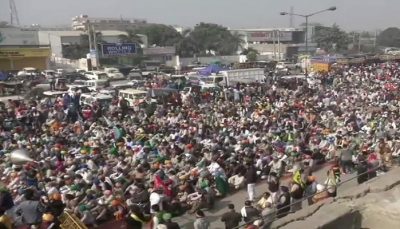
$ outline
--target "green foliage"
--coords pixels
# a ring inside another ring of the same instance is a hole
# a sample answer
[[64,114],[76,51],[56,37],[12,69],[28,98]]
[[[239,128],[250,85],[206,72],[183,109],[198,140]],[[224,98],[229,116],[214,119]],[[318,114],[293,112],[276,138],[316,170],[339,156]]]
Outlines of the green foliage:
[[138,34],[134,32],[136,31],[131,30],[127,30],[127,35],[119,35],[118,38],[120,43],[134,43],[141,44],[143,43],[141,37],[137,35]]
[[248,60],[246,61],[253,62],[257,60],[257,56],[259,55],[259,52],[253,48],[249,47],[251,48],[245,49],[243,50],[241,54],[242,55],[246,55],[247,59]]
[[209,55],[212,51],[217,55],[230,55],[235,53],[238,49],[242,43],[242,39],[240,34],[233,34],[225,27],[216,24],[206,23],[201,23],[196,25],[193,31],[188,31],[186,35],[183,39],[177,46],[178,52],[181,56],[204,55]]
[[173,46],[177,43],[182,39],[182,35],[178,32],[171,26],[164,25],[160,24],[153,24],[151,25],[146,25],[138,28],[132,31],[136,34],[143,34],[147,36],[149,45],[164,46]]
[[[63,57],[67,58],[68,59],[75,59],[86,58],[86,54],[90,52],[89,47],[89,36],[86,34],[81,34],[80,37],[80,44],[72,44],[63,46],[62,51]],[[104,43],[106,42],[102,39],[102,35],[99,31],[96,34],[96,40],[98,44]],[[98,46],[98,50],[102,50],[99,44]]]
[[342,30],[335,24],[332,27],[318,26],[315,27],[314,41],[318,44],[319,48],[321,48],[327,51],[342,51],[347,50],[348,45],[350,42],[350,40],[346,32]]
[[390,27],[381,32],[377,38],[377,41],[378,45],[382,46],[391,47],[400,47],[400,29],[396,27]]
[[251,51],[245,56],[247,57],[247,61],[252,62],[256,61],[257,60],[258,52]]

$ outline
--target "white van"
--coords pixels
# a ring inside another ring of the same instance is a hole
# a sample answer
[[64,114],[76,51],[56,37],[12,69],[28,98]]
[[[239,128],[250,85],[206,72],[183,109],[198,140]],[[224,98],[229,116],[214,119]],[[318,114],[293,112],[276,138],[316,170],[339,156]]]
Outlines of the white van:
[[89,71],[85,73],[85,77],[89,79],[90,80],[108,80],[109,78],[107,74],[103,72],[99,71]]
[[133,89],[127,89],[123,90],[120,90],[118,94],[119,97],[123,98],[128,101],[129,105],[133,107],[134,106],[144,101],[149,92],[140,90]]
[[109,84],[107,80],[86,80],[88,81],[84,81],[84,85],[88,87],[91,91],[97,91],[108,86]]
[[82,94],[80,97],[81,106],[82,105],[92,106],[94,102],[98,102],[101,106],[108,106],[112,101],[113,97],[110,95],[98,93],[94,93],[96,94]]
[[36,68],[30,67],[26,67],[24,68],[16,74],[18,75],[16,76],[38,76],[39,74]]

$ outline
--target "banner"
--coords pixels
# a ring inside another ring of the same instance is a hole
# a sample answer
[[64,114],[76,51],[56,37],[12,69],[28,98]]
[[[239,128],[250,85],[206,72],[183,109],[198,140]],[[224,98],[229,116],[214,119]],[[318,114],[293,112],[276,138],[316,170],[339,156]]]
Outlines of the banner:
[[[278,40],[282,42],[288,42],[293,40],[293,32],[291,31],[250,31],[252,32],[247,32],[247,40],[250,42],[270,42],[275,41],[277,42]],[[279,34],[279,39],[278,37]]]
[[136,48],[136,44],[132,43],[127,43],[119,44],[114,43],[110,44],[101,44],[102,50],[102,56],[105,57],[125,56],[133,55],[136,54],[137,49]]
[[50,55],[50,49],[48,48],[0,48],[0,58],[4,58],[21,57],[49,57]]

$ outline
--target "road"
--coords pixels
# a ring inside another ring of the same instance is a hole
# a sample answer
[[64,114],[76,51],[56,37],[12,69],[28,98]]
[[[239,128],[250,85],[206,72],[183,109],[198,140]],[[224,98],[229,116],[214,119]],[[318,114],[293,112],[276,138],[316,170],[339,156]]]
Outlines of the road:
[[[212,223],[210,228],[215,229],[225,229],[223,222],[220,221],[221,216],[227,211],[227,205],[231,203],[235,205],[236,210],[239,211],[244,206],[244,202],[247,198],[247,193],[245,190],[241,190],[226,197],[222,199],[216,201],[214,209],[205,212],[206,218]],[[186,214],[180,217],[174,218],[174,221],[178,223],[182,229],[193,229],[193,222],[195,219],[195,215]],[[313,174],[317,179],[318,183],[322,183],[325,181],[327,172],[330,167],[330,164],[324,164],[321,168],[316,170]],[[256,195],[259,196],[264,192],[268,190],[265,181],[262,181],[256,185]],[[345,190],[353,186],[357,185],[356,179],[353,180],[344,184],[338,188],[338,192]],[[343,181],[355,177],[355,173],[350,175],[342,175],[341,180]],[[290,179],[286,178],[281,181],[282,185],[287,185]],[[306,201],[303,202],[303,208],[308,206],[307,205]]]

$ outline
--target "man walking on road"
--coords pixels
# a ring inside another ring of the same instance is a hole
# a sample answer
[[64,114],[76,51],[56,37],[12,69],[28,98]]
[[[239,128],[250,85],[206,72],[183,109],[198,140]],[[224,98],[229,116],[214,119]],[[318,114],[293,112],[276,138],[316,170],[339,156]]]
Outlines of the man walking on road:
[[248,196],[250,201],[253,202],[256,194],[255,193],[255,186],[257,179],[257,170],[253,164],[252,163],[248,163],[248,169],[245,177],[246,179]]
[[242,220],[242,218],[241,214],[235,211],[235,207],[232,203],[228,205],[229,211],[223,214],[221,220],[221,221],[225,223],[225,228],[227,229],[231,229],[237,227]]
[[194,229],[209,229],[210,227],[210,222],[207,220],[206,220],[204,212],[200,210],[197,210],[196,215],[196,220],[194,222]]

